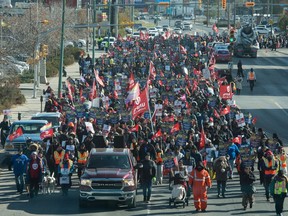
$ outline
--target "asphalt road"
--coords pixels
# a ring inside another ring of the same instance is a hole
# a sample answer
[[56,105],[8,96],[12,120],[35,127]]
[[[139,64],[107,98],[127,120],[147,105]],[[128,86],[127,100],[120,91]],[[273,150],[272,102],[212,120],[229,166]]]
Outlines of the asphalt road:
[[[270,49],[258,51],[258,58],[243,58],[241,59],[246,76],[248,71],[253,68],[256,74],[257,81],[253,91],[251,93],[248,84],[246,81],[247,77],[245,77],[243,84],[243,89],[240,96],[236,95],[234,97],[238,106],[243,110],[251,112],[257,119],[256,127],[261,127],[269,133],[277,132],[278,136],[285,141],[287,146],[288,137],[287,128],[286,128],[288,120],[288,90],[287,86],[288,78],[288,49],[282,48],[272,52]],[[233,76],[235,77],[237,73],[237,66],[238,58],[233,58],[234,69],[233,70]],[[217,64],[217,68],[228,68],[227,63]]]
[[[165,215],[177,215],[181,216],[194,214],[193,215],[219,216],[228,215],[270,216],[275,215],[274,210],[274,203],[266,201],[264,194],[264,188],[259,185],[259,179],[256,185],[257,189],[256,198],[256,202],[252,209],[243,210],[241,203],[241,194],[239,188],[239,179],[237,174],[233,180],[228,181],[226,197],[224,199],[216,197],[216,182],[213,183],[213,187],[208,191],[208,208],[206,213],[196,213],[193,204],[193,200],[189,199],[189,205],[184,208],[180,205],[175,208],[173,207],[169,207],[168,201],[170,194],[167,184],[153,187],[153,192],[151,204],[142,203],[141,188],[139,191],[137,207],[134,209],[128,209],[123,206],[116,206],[112,203],[107,202],[91,203],[91,205],[84,209],[80,209],[78,206],[78,196],[77,181],[74,176],[73,183],[74,187],[70,189],[68,197],[63,197],[58,188],[54,194],[48,195],[39,194],[38,196],[32,199],[28,199],[27,194],[18,195],[16,192],[13,179],[13,174],[10,172],[5,170],[1,170],[0,179],[0,209],[1,215],[9,216],[46,215],[75,215],[89,216],[92,214],[96,216],[124,216]],[[288,211],[284,211],[284,215],[288,214]],[[287,210],[287,202],[285,206]]]

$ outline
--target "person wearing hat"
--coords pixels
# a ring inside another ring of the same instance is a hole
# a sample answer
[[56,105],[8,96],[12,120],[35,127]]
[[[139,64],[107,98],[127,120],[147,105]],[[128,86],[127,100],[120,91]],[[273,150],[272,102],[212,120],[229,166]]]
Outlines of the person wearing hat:
[[[65,169],[68,169],[69,177],[69,184],[68,188],[71,187],[72,184],[71,179],[72,174],[74,169],[73,161],[69,159],[69,154],[67,153],[66,152],[58,167],[58,176],[59,180],[61,176],[61,171]],[[64,196],[67,196],[68,194],[68,190],[62,190]]]
[[249,82],[250,87],[250,91],[253,92],[254,85],[256,81],[256,74],[253,68],[251,68],[247,75],[247,82]]
[[214,170],[216,174],[217,188],[217,197],[220,198],[220,192],[223,198],[227,197],[225,195],[227,180],[227,175],[230,170],[230,166],[225,156],[221,156],[214,160],[213,163],[213,170]]
[[24,173],[26,173],[27,164],[29,160],[27,156],[23,154],[23,152],[22,148],[19,148],[17,154],[12,156],[11,160],[11,164],[13,168],[13,171],[15,178],[17,192],[21,194],[23,193],[24,185]]
[[204,167],[203,163],[199,161],[197,165],[196,163],[196,168],[191,171],[189,178],[189,183],[192,187],[194,202],[194,206],[198,212],[199,211],[206,212],[207,204],[207,198],[208,200],[207,193],[207,188],[211,188],[212,184],[210,176],[208,172]]
[[78,177],[80,180],[80,176],[81,178],[83,168],[85,165],[86,164],[89,153],[86,149],[84,144],[81,144],[79,149],[77,153],[78,170]]
[[152,190],[152,179],[155,178],[156,174],[156,165],[154,161],[152,160],[151,159],[150,154],[148,151],[145,155],[145,159],[142,161],[143,167],[141,170],[140,176],[140,180],[143,191],[143,201],[149,203],[150,201]]
[[33,197],[38,195],[39,188],[39,184],[42,180],[42,163],[38,156],[38,153],[34,151],[34,152],[31,153],[31,155],[27,171],[27,182],[29,185],[29,192],[30,198],[34,198]]
[[278,164],[277,160],[274,156],[271,150],[267,150],[262,158],[261,167],[262,170],[264,170],[264,183],[265,193],[267,201],[270,201],[270,198],[269,189],[272,179],[276,174],[276,170],[278,169]]
[[282,211],[283,213],[283,206],[286,195],[287,197],[288,185],[288,179],[285,175],[283,171],[284,170],[279,170],[278,173],[273,179],[270,185],[270,192],[274,200],[275,204],[275,208],[277,216],[283,216]]
[[65,151],[60,144],[58,147],[57,145],[57,147],[53,154],[54,158],[54,167],[55,175],[57,178],[57,185],[59,186],[58,170],[60,162],[61,162],[64,156],[65,152]]
[[256,191],[256,189],[254,185],[256,178],[253,172],[250,167],[242,163],[240,166],[240,183],[242,195],[242,204],[245,211],[247,208],[249,202],[249,207],[252,208],[254,201],[254,194]]
[[1,135],[1,143],[3,147],[4,149],[4,147],[7,137],[9,133],[10,127],[11,125],[7,115],[4,115],[3,121],[0,123]]

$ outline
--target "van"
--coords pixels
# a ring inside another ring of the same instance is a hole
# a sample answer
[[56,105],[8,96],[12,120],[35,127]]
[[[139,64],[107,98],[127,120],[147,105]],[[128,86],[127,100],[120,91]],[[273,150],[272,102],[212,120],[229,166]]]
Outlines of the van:
[[42,113],[37,113],[33,115],[32,114],[31,120],[45,120],[52,123],[52,127],[56,129],[58,129],[60,127],[62,120],[62,114],[59,112],[40,112]]

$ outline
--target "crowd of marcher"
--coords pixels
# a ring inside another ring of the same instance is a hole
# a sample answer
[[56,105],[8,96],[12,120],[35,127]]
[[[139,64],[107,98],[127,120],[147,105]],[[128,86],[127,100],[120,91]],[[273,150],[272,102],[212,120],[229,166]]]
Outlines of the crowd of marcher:
[[[193,187],[194,205],[197,211],[207,211],[207,187],[211,187],[211,181],[217,181],[218,198],[224,198],[228,179],[234,179],[235,167],[240,176],[240,183],[243,196],[243,206],[245,210],[249,202],[251,209],[254,202],[255,162],[260,173],[261,181],[265,188],[267,201],[272,195],[275,201],[277,214],[282,214],[284,197],[287,192],[286,163],[286,154],[283,148],[283,144],[275,132],[272,137],[268,137],[263,129],[255,127],[256,119],[249,113],[245,113],[238,108],[233,98],[234,90],[230,83],[234,81],[232,71],[222,71],[215,69],[215,58],[209,51],[206,45],[215,40],[227,41],[229,38],[206,36],[202,37],[189,35],[179,36],[168,32],[163,35],[150,38],[143,34],[140,39],[119,37],[114,45],[109,47],[108,52],[95,60],[95,65],[90,66],[93,61],[90,57],[81,57],[79,61],[80,79],[67,78],[64,94],[58,99],[51,88],[46,91],[50,94],[45,106],[45,111],[49,112],[60,111],[63,115],[63,120],[59,129],[50,137],[44,138],[42,145],[38,146],[30,144],[27,148],[26,158],[21,152],[13,158],[14,171],[17,180],[23,170],[14,169],[19,161],[27,161],[27,157],[33,158],[36,152],[44,163],[40,163],[33,159],[29,163],[31,190],[38,190],[35,182],[36,174],[35,167],[39,168],[36,175],[40,182],[40,174],[54,173],[56,177],[64,157],[84,166],[91,148],[129,148],[137,161],[152,160],[155,164],[155,175],[143,175],[139,177],[143,182],[148,181],[148,194],[144,193],[144,201],[150,201],[153,176],[156,184],[163,184],[163,175],[174,176],[176,172],[185,171],[189,179],[188,184]],[[149,104],[148,108],[134,116],[136,104],[142,92],[147,92]],[[18,193],[23,191],[23,178],[20,182],[16,180]],[[243,72],[238,63],[238,77],[243,79]],[[78,176],[80,179],[82,166],[78,166]],[[240,93],[239,84],[236,93]],[[208,59],[204,58],[207,52]],[[150,168],[154,166],[147,163]]]

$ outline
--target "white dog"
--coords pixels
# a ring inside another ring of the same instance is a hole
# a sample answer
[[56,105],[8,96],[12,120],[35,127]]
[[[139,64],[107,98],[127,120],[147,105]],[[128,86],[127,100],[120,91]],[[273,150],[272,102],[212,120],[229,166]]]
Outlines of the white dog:
[[56,180],[54,176],[54,172],[53,171],[52,176],[44,176],[42,184],[42,188],[43,194],[50,194],[55,192]]

